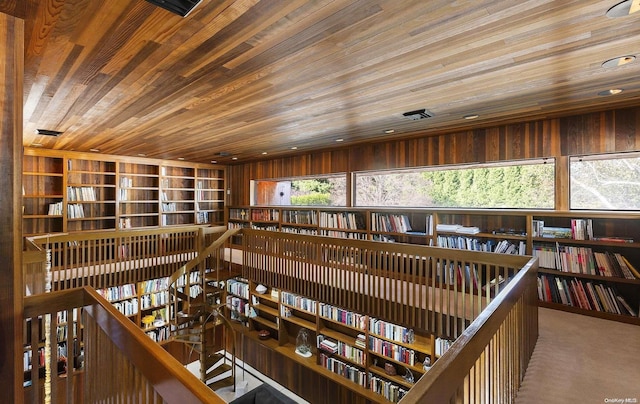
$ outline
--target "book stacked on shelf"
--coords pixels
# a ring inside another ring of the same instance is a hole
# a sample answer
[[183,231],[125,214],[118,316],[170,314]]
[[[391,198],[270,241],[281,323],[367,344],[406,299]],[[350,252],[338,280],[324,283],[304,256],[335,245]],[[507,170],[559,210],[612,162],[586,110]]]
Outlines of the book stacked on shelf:
[[533,256],[538,258],[540,267],[550,269],[555,269],[563,272],[624,278],[629,279],[640,279],[640,274],[626,258],[619,253],[605,252],[594,252],[590,247],[574,246],[566,246],[556,243],[555,246],[547,245],[534,245],[533,252]]
[[453,341],[451,340],[446,339],[438,337],[435,340],[435,355],[438,357],[443,355],[450,347],[453,343]]
[[576,240],[589,240],[593,239],[593,228],[592,219],[571,219],[571,237]]
[[333,357],[320,353],[320,359],[321,365],[332,372],[341,375],[359,385],[365,387],[367,386],[367,376],[366,372],[358,368]]
[[412,366],[415,364],[415,354],[414,350],[377,338],[373,336],[369,336],[369,349],[381,355]]
[[320,302],[319,305],[320,315],[329,319],[348,325],[352,327],[357,328],[364,330],[366,326],[366,316],[361,314],[346,310]]
[[281,292],[282,299],[282,303],[301,309],[314,314],[316,313],[316,305],[314,300],[301,296],[294,294],[286,292]]
[[370,387],[371,391],[375,392],[383,396],[388,400],[394,403],[399,401],[408,393],[408,389],[395,384],[377,376],[372,376],[370,382]]
[[332,354],[337,353],[338,349],[338,345],[336,342],[329,340],[325,338],[321,335],[319,335],[318,338],[319,343],[318,344],[318,348]]
[[377,212],[372,213],[371,230],[373,231],[405,233],[413,230],[412,229],[409,219],[407,215],[399,214],[377,213]]
[[474,251],[492,252],[496,253],[525,255],[526,249],[526,245],[525,241],[521,241],[515,242],[507,240],[502,240],[496,243],[494,240],[490,239],[484,241],[474,238],[460,236],[444,235],[439,235],[437,238],[437,244],[439,247],[459,249],[464,249]]
[[473,226],[464,226],[456,224],[450,224],[438,223],[435,229],[439,232],[443,232],[463,234],[476,234],[480,232],[480,228]]
[[47,215],[53,216],[62,215],[62,209],[63,203],[61,200],[60,202],[54,203],[49,204],[48,211]]
[[587,310],[594,310],[613,314],[638,316],[638,312],[629,304],[623,296],[618,293],[614,287],[599,283],[587,280],[562,278],[543,274],[538,277],[538,297],[542,301],[562,304]]

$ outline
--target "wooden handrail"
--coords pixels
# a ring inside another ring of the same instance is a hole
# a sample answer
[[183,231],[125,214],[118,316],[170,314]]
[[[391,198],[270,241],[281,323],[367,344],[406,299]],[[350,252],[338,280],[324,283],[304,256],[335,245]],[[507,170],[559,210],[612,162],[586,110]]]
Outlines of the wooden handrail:
[[198,253],[198,255],[182,266],[169,277],[168,285],[172,285],[183,275],[190,272],[205,259],[215,251],[219,249],[234,235],[241,231],[241,229],[231,229],[227,230],[211,244],[203,250]]
[[[522,339],[523,345],[518,358],[509,358],[509,353],[503,352],[503,361],[515,359],[521,364],[518,369],[513,370],[520,382],[534,348],[538,333],[537,320],[537,306],[535,302],[535,289],[538,263],[536,259],[531,259],[498,296],[493,300],[452,345],[448,351],[440,358],[428,372],[408,393],[401,402],[413,403],[414,402],[445,403],[450,401],[480,357],[514,308],[523,297],[529,300],[525,307],[528,318],[521,321],[532,321],[531,328],[520,329],[517,336]],[[532,301],[532,289],[534,293]]]
[[[157,398],[150,398],[148,402],[182,403],[189,402],[214,403],[225,403],[222,399],[200,381],[171,355],[147,337],[142,330],[120,313],[91,287],[85,287],[24,298],[24,318],[34,318],[46,314],[54,315],[58,311],[83,308],[83,320],[85,327],[84,342],[86,361],[84,399],[91,402],[102,394],[109,394],[112,398],[125,395],[142,397],[148,394],[147,388],[153,389]],[[132,365],[126,371],[132,379],[122,385],[123,379],[119,377],[109,378],[126,369],[110,369],[110,365],[121,364],[124,360]],[[116,353],[120,358],[101,358],[101,352]],[[138,392],[127,391],[132,388]],[[112,344],[112,348],[107,347]]]

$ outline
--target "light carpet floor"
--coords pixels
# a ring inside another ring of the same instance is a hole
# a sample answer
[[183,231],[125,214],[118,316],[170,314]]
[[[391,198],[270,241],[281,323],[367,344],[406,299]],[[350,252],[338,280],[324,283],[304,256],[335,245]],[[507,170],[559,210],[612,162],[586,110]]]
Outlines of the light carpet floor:
[[515,404],[541,404],[567,403],[596,404],[605,403],[640,404],[640,326],[622,323],[555,310],[540,308],[539,313],[539,338]]

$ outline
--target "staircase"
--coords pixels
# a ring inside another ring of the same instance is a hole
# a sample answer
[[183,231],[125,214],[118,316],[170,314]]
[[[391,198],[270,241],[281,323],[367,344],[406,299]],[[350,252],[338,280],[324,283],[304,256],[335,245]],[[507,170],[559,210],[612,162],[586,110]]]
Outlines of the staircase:
[[[200,363],[200,379],[214,390],[226,386],[232,386],[235,392],[236,354],[236,331],[224,314],[224,282],[233,274],[225,267],[224,248],[227,241],[240,230],[228,230],[170,277],[169,284],[169,296],[171,335],[172,340],[186,344],[190,348],[190,353],[197,352]],[[218,352],[226,350],[228,355]]]

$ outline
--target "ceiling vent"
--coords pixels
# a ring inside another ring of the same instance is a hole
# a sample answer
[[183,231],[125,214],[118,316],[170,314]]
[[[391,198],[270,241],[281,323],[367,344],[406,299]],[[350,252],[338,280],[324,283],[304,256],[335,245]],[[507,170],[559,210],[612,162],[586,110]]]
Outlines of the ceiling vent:
[[36,134],[46,136],[51,136],[56,137],[62,134],[63,132],[51,130],[43,129],[36,129]]
[[202,0],[145,0],[148,2],[171,12],[179,15],[182,17],[186,17]]
[[424,109],[420,109],[420,110],[411,111],[403,113],[403,116],[407,117],[412,120],[419,120],[429,118],[433,116],[434,115]]

